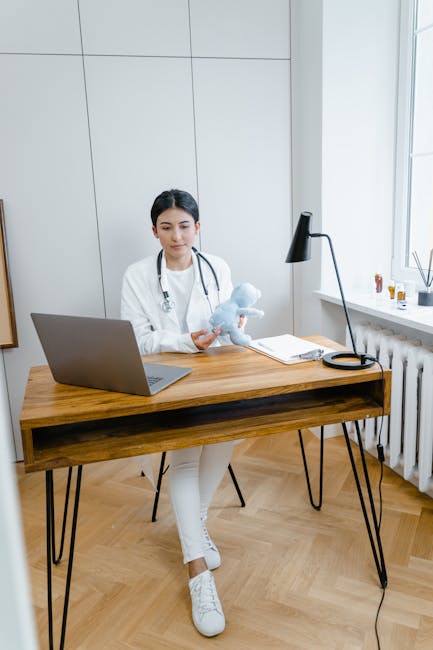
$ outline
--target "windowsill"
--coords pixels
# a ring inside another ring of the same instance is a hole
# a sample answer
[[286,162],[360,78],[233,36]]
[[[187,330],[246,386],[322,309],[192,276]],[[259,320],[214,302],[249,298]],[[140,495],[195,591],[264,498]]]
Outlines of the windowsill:
[[[346,306],[350,309],[360,312],[364,314],[414,329],[414,330],[433,335],[433,307],[425,307],[417,305],[417,296],[407,299],[407,310],[398,310],[394,301],[391,301],[385,293],[374,296],[359,292],[352,292],[345,293]],[[318,296],[321,300],[342,306],[341,298],[335,294],[318,290],[313,293]]]

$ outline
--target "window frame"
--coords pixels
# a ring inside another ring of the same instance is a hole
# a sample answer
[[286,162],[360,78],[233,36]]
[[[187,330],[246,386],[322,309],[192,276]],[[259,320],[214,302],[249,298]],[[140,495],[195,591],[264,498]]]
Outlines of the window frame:
[[416,19],[417,0],[401,0],[398,75],[396,135],[396,155],[394,205],[394,235],[392,269],[392,277],[397,280],[410,281],[419,281],[419,275],[418,270],[407,265],[406,261],[409,242],[410,210],[411,157],[410,157],[412,134],[414,86],[415,79],[413,50],[414,46],[414,27]]

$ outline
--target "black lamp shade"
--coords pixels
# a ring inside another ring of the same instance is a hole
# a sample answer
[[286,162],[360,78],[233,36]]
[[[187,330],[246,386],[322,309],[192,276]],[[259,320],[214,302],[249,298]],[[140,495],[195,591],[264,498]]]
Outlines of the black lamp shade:
[[328,366],[339,369],[348,369],[352,370],[368,368],[373,365],[376,361],[375,357],[367,354],[359,354],[357,353],[349,316],[341,282],[331,239],[326,233],[310,233],[310,224],[312,217],[312,212],[302,212],[300,216],[294,236],[288,253],[285,262],[292,263],[305,261],[311,259],[311,237],[323,237],[327,239],[329,246],[337,279],[347,324],[352,342],[353,352],[342,351],[331,352],[323,356],[323,363]]
[[294,236],[288,253],[285,262],[290,263],[300,262],[308,260],[311,258],[311,248],[310,225],[312,214],[311,212],[302,212],[300,216]]

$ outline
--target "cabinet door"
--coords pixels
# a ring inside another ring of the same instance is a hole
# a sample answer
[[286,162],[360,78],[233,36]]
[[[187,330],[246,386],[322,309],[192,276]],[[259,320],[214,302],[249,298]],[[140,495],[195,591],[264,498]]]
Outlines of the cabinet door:
[[226,57],[287,59],[290,55],[290,0],[220,0],[190,0],[192,56],[197,57]]
[[148,56],[190,56],[190,49],[188,0],[120,0],[108,2],[104,0],[80,0],[80,13],[84,54]]
[[194,76],[199,192],[202,225],[201,238],[203,250],[222,255],[231,266],[234,283],[251,282],[262,291],[262,297],[257,305],[266,312],[263,320],[250,319],[246,330],[254,336],[277,334],[291,331],[290,270],[284,263],[291,235],[290,174],[290,140],[289,61],[257,60],[221,60],[194,60]]
[[90,126],[94,165],[104,284],[108,317],[119,317],[122,276],[128,265],[160,249],[151,229],[150,209],[154,199],[161,191],[175,187],[187,190],[196,195],[196,180],[191,72],[190,60],[135,57],[85,57],[86,74],[89,103]]
[[2,88],[7,88],[0,104],[0,141],[3,145],[0,160],[0,195],[4,201],[5,217],[11,276],[20,348],[3,351],[18,455],[22,456],[18,420],[29,366],[46,362],[30,317],[30,311],[104,316],[100,261],[81,58],[65,56],[24,56],[3,55],[0,59],[0,80]]
[[0,53],[59,54],[81,54],[81,46],[78,4],[77,0],[3,0],[0,4]]

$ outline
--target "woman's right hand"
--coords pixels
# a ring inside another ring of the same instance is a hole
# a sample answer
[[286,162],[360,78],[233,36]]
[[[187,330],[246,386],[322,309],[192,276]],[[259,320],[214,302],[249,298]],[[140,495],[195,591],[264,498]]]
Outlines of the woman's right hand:
[[190,333],[193,342],[198,349],[202,351],[207,349],[216,339],[221,332],[221,327],[219,327],[214,331],[210,331],[205,329]]

